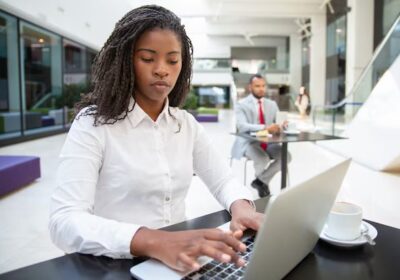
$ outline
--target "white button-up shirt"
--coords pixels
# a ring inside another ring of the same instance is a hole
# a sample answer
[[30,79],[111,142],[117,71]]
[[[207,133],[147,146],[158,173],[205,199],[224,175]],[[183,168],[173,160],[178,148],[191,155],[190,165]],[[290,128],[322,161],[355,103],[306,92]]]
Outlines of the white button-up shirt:
[[202,126],[197,123],[193,117],[185,111],[169,107],[170,116],[167,103],[156,121],[152,120],[137,104],[125,119],[119,121],[112,125],[93,126],[94,116],[80,116],[73,122],[60,156],[61,160],[57,175],[57,187],[52,197],[49,227],[53,242],[66,252],[78,252],[120,258],[131,257],[130,250],[131,239],[140,227],[159,228],[185,220],[185,200],[194,172],[202,179],[219,202],[228,210],[234,201],[240,199],[252,200],[252,193],[234,179],[226,161],[218,154],[207,136]]

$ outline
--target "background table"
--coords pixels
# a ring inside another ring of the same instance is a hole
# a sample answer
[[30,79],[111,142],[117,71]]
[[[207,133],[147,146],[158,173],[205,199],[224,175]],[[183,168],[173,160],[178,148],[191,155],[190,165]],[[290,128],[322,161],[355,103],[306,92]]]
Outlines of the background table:
[[[283,279],[299,279],[345,280],[349,279],[354,280],[396,280],[400,279],[400,230],[377,223],[368,221],[378,229],[378,235],[376,239],[376,246],[372,247],[368,245],[350,249],[344,249],[335,247],[320,240],[311,253]],[[115,260],[105,257],[97,257],[74,253],[0,275],[0,280],[7,279],[69,279],[132,279],[129,271],[132,266],[145,260],[137,258],[131,260]],[[165,228],[170,231],[216,227],[230,220],[230,215],[224,210]],[[257,210],[262,212],[269,198],[263,198],[256,201]]]
[[326,135],[319,133],[300,132],[299,134],[287,134],[283,133],[275,135],[271,137],[259,137],[253,136],[248,133],[241,132],[243,133],[231,133],[238,137],[242,137],[248,139],[252,141],[256,141],[262,143],[271,143],[282,144],[281,172],[281,189],[285,188],[287,184],[287,168],[288,146],[288,142],[299,142],[316,141],[333,140],[344,139],[346,138],[330,135]]

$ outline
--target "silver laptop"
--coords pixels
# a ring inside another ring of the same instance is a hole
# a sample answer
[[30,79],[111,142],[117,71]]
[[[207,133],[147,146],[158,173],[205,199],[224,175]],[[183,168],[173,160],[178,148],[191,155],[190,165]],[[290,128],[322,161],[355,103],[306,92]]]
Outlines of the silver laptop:
[[142,280],[159,279],[171,280],[180,279],[249,279],[253,280],[262,279],[281,279],[288,273],[305,257],[310,253],[317,241],[340,188],[341,184],[350,164],[351,160],[347,160],[298,185],[286,189],[276,196],[272,196],[265,210],[265,219],[254,241],[254,236],[245,236],[244,241],[249,249],[241,256],[249,262],[245,268],[238,268],[231,264],[219,263],[208,258],[202,258],[203,267],[199,271],[183,274],[173,270],[160,262],[152,259],[144,262],[131,268],[131,275]]

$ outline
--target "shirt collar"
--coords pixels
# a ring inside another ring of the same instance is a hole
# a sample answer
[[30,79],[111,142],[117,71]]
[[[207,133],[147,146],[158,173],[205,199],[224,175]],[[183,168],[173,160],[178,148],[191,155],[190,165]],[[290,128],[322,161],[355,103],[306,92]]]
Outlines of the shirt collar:
[[264,102],[264,98],[257,99],[251,92],[250,95],[251,93],[251,97],[252,99],[254,104],[258,106],[258,102],[260,99],[262,106]]
[[[152,120],[150,121],[154,122],[147,114],[139,105],[140,104],[136,103],[133,97],[131,97],[129,106],[130,110],[134,105],[134,107],[132,111],[128,113],[128,118],[131,124],[132,128],[134,128],[145,119]],[[155,122],[155,123],[159,123],[164,117],[168,124],[169,123],[171,118],[168,111],[169,107],[169,102],[168,98],[167,98],[165,103],[163,109]],[[170,110],[171,114],[175,110]]]

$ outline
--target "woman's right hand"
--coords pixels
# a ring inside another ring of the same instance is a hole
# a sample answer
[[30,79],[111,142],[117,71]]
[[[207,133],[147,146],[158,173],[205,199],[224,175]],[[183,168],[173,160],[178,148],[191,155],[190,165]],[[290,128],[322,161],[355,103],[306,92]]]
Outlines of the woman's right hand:
[[210,229],[170,232],[158,230],[153,230],[143,227],[136,232],[131,243],[131,253],[136,256],[145,256],[157,259],[176,270],[183,271],[199,270],[200,266],[196,259],[201,256],[208,256],[220,262],[231,262],[239,266],[243,266],[246,262],[238,256],[238,252],[244,252],[247,247],[230,232],[224,232],[218,229]]

